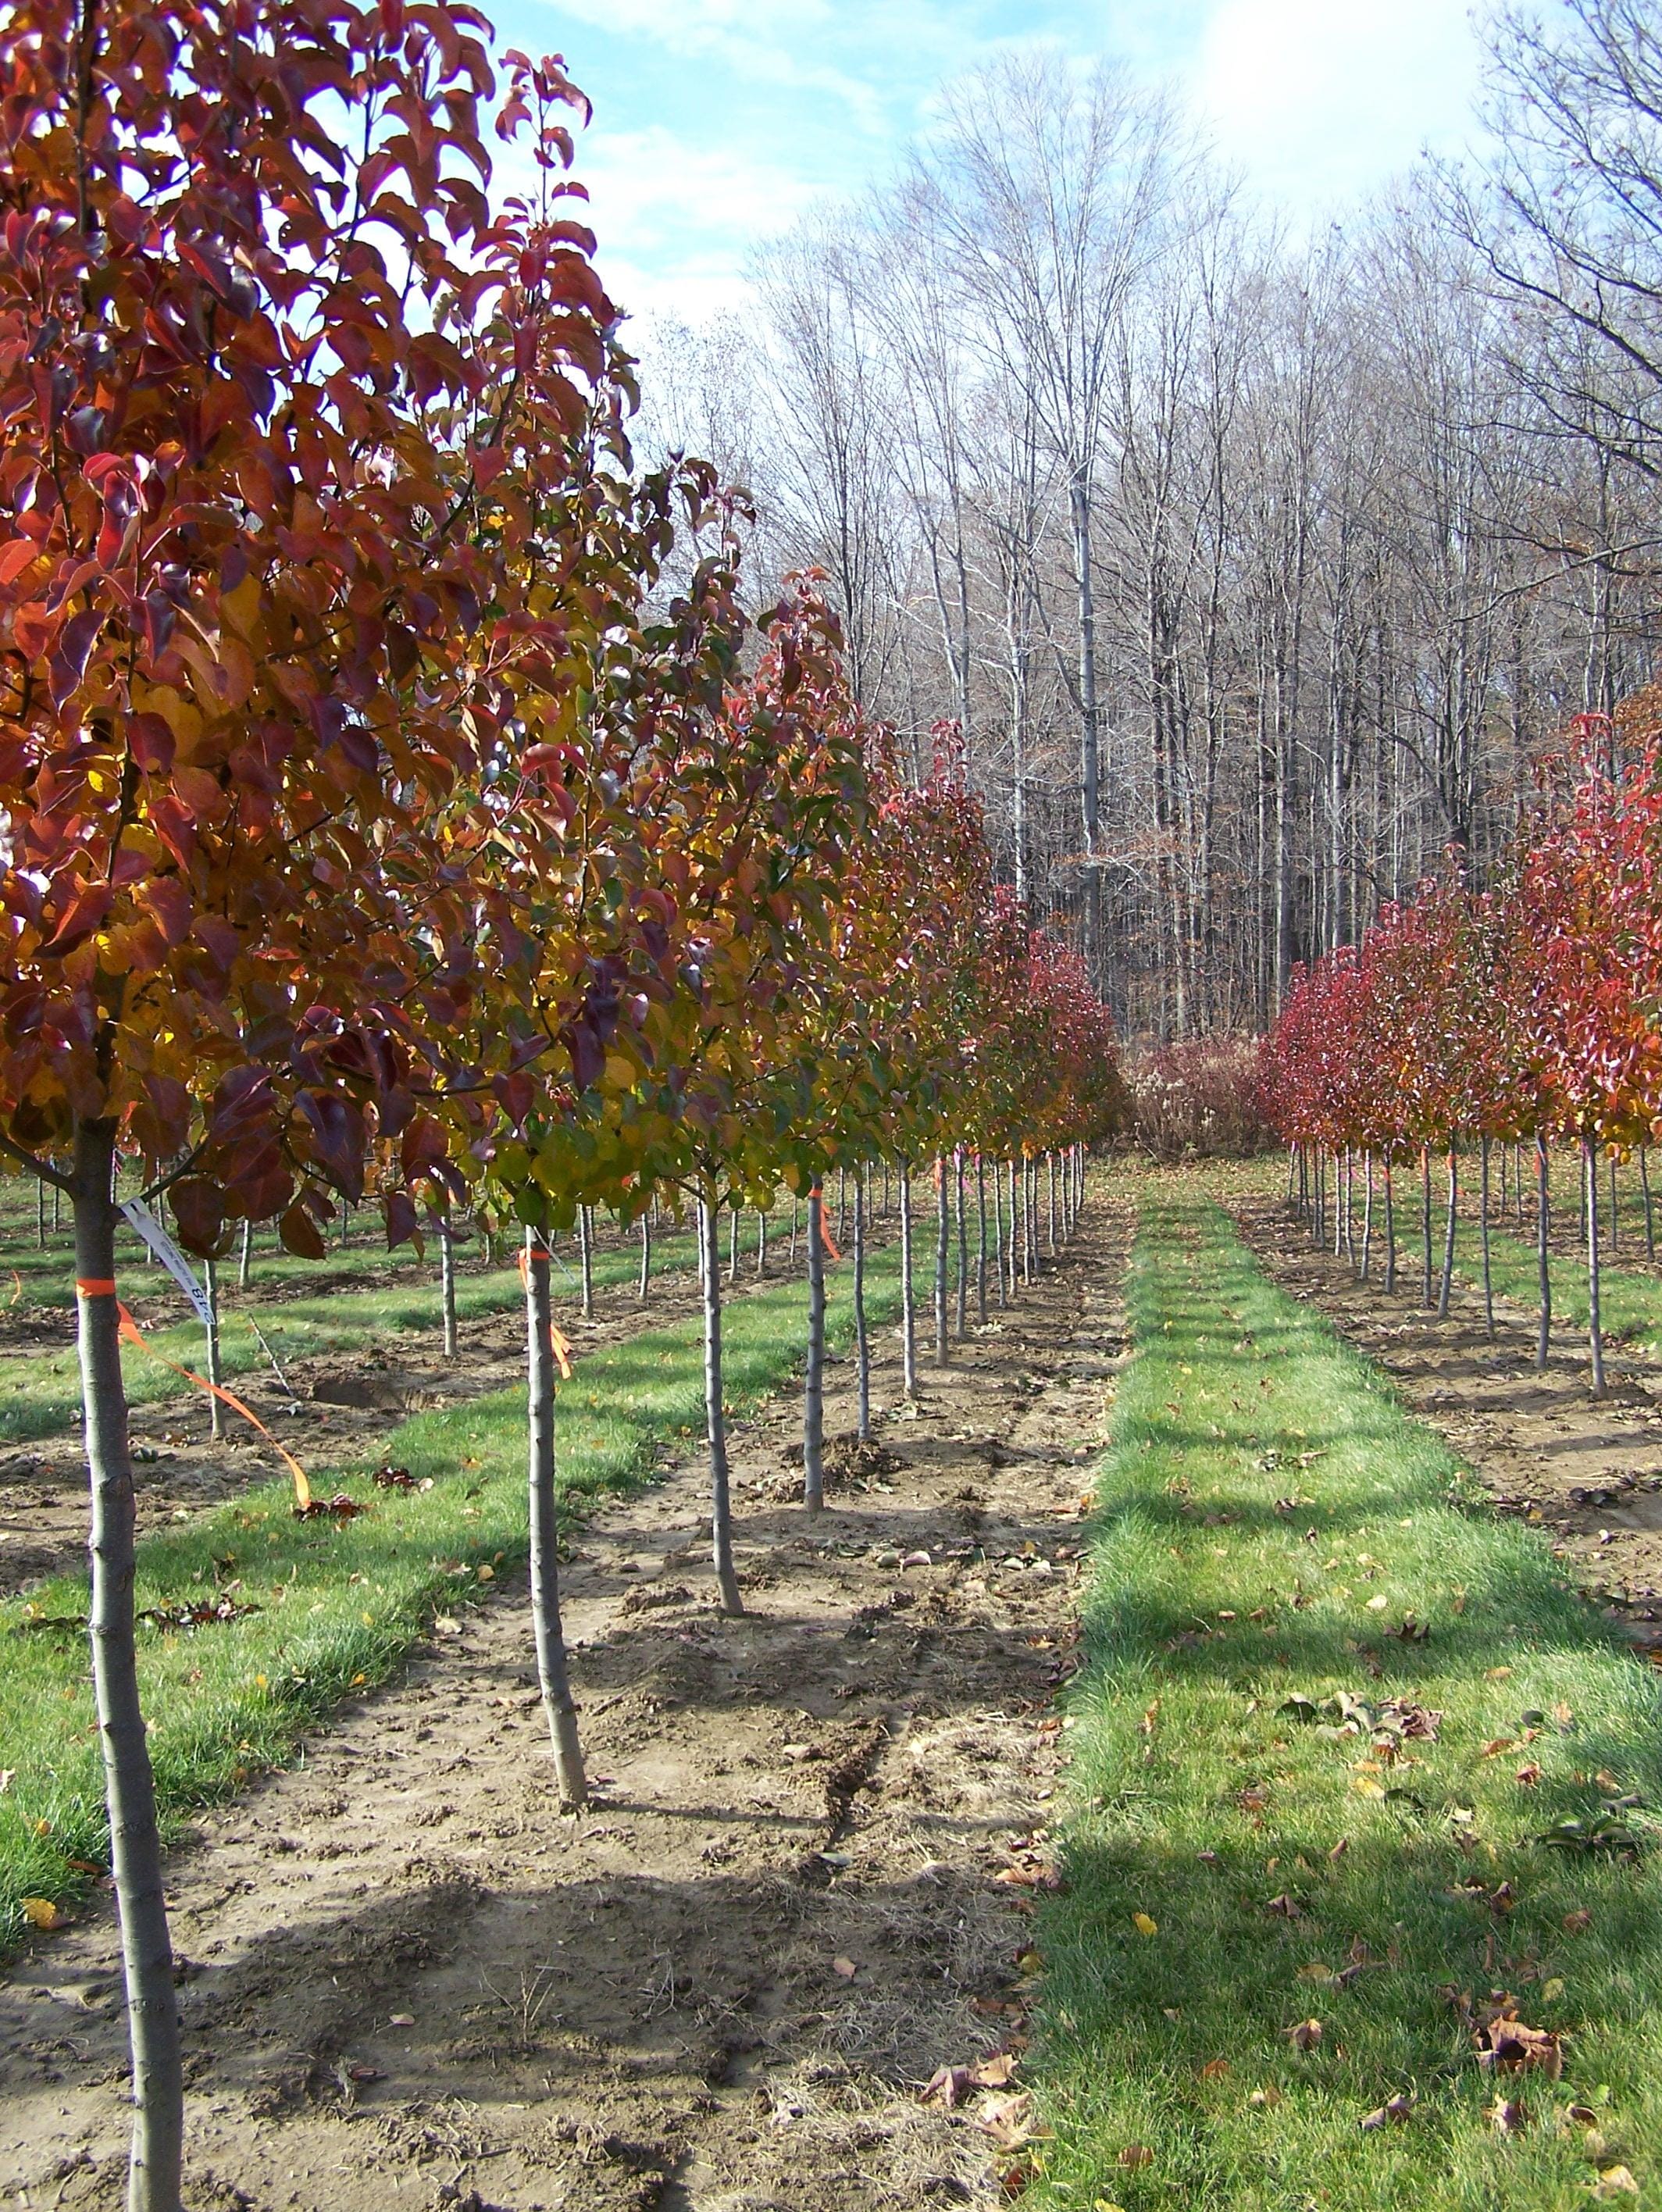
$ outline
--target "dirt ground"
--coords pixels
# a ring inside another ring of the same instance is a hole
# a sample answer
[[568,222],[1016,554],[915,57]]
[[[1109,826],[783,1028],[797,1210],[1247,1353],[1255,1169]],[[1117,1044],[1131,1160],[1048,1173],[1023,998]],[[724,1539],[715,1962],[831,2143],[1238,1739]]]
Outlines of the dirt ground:
[[[1096,1204],[1058,1267],[900,1407],[896,1345],[879,1347],[880,1449],[863,1462],[841,1446],[842,1478],[814,1523],[790,1499],[798,1405],[781,1399],[735,1437],[746,1619],[716,1614],[704,1555],[704,1475],[695,1460],[579,1528],[567,1581],[567,1626],[597,1803],[580,1817],[556,1814],[523,1590],[507,1590],[417,1658],[403,1683],[343,1716],[297,1765],[207,1820],[169,1869],[190,2087],[190,2204],[461,2212],[845,2212],[998,2202],[1026,2118],[1019,2064],[1032,1891],[1046,1866],[1046,1815],[1065,1741],[1052,1697],[1072,1665],[1086,1461],[1099,1441],[1123,1350],[1119,1288],[1128,1216]],[[124,2192],[124,2044],[111,1916],[99,1908],[67,1934],[39,1938],[0,1986],[0,2185],[20,2207],[115,2207]],[[827,1401],[831,1434],[852,1429],[851,1367],[834,1362]],[[986,2081],[921,2097],[937,2069],[988,2061]]]
[[1388,1297],[1381,1278],[1359,1285],[1348,1259],[1312,1251],[1307,1230],[1277,1198],[1232,1200],[1240,1230],[1280,1285],[1318,1307],[1392,1376],[1406,1406],[1439,1429],[1492,1492],[1498,1506],[1550,1530],[1555,1552],[1635,1642],[1662,1655],[1662,1367],[1632,1345],[1607,1341],[1608,1398],[1591,1399],[1585,1339],[1557,1328],[1547,1370],[1536,1371],[1534,1310],[1497,1297],[1494,1342],[1486,1334],[1481,1297],[1456,1285],[1447,1322],[1421,1307],[1416,1245],[1400,1268],[1398,1294]]
[[[361,1351],[283,1361],[281,1379],[270,1366],[228,1379],[228,1386],[313,1474],[324,1477],[373,1453],[391,1420],[524,1382],[525,1320],[519,1307],[464,1321],[456,1359],[444,1358],[439,1329],[391,1332]],[[182,1381],[176,1398],[134,1407],[130,1416],[141,1528],[165,1519],[186,1520],[284,1469],[276,1450],[229,1409],[221,1440],[211,1437],[206,1395]],[[86,1474],[78,1431],[0,1449],[0,1594],[12,1594],[39,1578],[84,1565],[87,1518]],[[577,1298],[555,1292],[559,1325],[577,1352],[686,1318],[698,1310],[695,1277],[682,1268],[655,1274],[645,1304],[632,1285],[597,1287],[592,1319],[584,1321]],[[293,1300],[341,1291],[422,1286],[430,1292],[436,1321],[440,1292],[434,1268],[403,1267],[385,1273],[254,1285],[234,1310],[251,1311],[257,1322]],[[0,1323],[0,1351],[63,1350],[74,1343],[74,1316],[49,1309]],[[178,1321],[177,1300],[149,1310],[141,1296],[132,1300],[136,1320],[146,1330]],[[755,1288],[753,1257],[745,1259],[735,1296]],[[781,1249],[765,1288],[788,1272]]]

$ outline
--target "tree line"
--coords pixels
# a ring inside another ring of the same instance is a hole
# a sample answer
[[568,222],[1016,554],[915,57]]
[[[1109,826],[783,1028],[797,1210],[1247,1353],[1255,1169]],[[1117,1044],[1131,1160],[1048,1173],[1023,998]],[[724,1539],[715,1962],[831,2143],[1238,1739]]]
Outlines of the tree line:
[[1482,156],[1420,168],[1373,204],[1303,239],[1252,204],[1172,100],[1107,63],[1085,78],[1047,52],[1014,52],[943,91],[938,121],[891,180],[857,204],[819,211],[761,258],[754,314],[655,332],[654,435],[713,452],[756,493],[760,558],[821,566],[846,625],[854,692],[919,743],[944,698],[964,729],[970,777],[986,801],[1001,878],[1070,934],[1131,1033],[1170,1039],[1267,1024],[1298,963],[1350,942],[1455,846],[1477,880],[1506,853],[1540,749],[1575,713],[1606,711],[1653,674],[1658,408],[1662,353],[1662,58],[1646,0],[1571,0],[1548,21],[1507,6],[1489,17]]

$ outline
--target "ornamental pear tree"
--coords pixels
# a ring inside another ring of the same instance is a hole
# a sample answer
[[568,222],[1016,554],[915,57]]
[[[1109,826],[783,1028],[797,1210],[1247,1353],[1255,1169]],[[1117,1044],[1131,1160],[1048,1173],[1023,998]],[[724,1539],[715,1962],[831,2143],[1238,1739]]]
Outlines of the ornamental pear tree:
[[[559,466],[609,368],[610,307],[555,178],[571,151],[557,112],[577,100],[557,65],[513,62],[499,131],[532,126],[543,186],[529,199],[494,201],[485,134],[495,88],[483,21],[470,7],[238,0],[237,6],[21,0],[0,27],[0,633],[9,695],[0,745],[3,848],[0,1153],[65,1191],[73,1204],[92,1530],[91,1641],[128,1990],[136,2111],[129,2202],[143,2212],[177,2212],[183,2105],[175,1999],[132,1626],[134,1497],[118,1351],[112,1186],[118,1154],[136,1157],[195,1250],[217,1250],[227,1221],[277,1217],[290,1249],[314,1254],[336,1194],[357,1200],[373,1172],[393,1237],[413,1228],[418,1186],[460,1187],[434,1097],[466,1090],[449,1045],[507,927],[482,930],[466,853],[516,696],[505,670],[558,664],[559,623],[522,618],[473,514],[497,477]],[[489,1092],[456,1109],[482,1130]]]

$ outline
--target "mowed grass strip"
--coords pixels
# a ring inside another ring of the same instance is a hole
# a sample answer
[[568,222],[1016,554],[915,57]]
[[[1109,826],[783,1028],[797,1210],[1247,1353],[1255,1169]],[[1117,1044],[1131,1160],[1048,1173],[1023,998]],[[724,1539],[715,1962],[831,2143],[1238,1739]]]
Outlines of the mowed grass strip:
[[[1128,1289],[1137,1354],[1125,1376],[1101,1476],[1083,1666],[1071,1696],[1073,1765],[1060,1855],[1070,1887],[1042,1911],[1043,2039],[1034,2069],[1055,2138],[1040,2149],[1035,2204],[1283,2212],[1584,2206],[1592,2193],[1662,2204],[1662,1692],[1567,1586],[1538,1537],[1490,1514],[1440,1438],[1404,1414],[1381,1374],[1267,1279],[1209,1200],[1148,1196]],[[1498,1991],[1562,2063],[1489,2072],[1480,2064],[1477,2031]],[[1640,1853],[1549,1847],[1536,1839],[1567,1820],[1591,1843],[1605,1819],[1636,1838]],[[1341,1734],[1340,1694],[1362,1700],[1381,1727]]]
[[[437,1269],[429,1285],[405,1281],[372,1290],[336,1289],[252,1307],[264,1347],[225,1282],[234,1264],[227,1262],[221,1273],[221,1361],[226,1379],[269,1369],[266,1346],[279,1362],[354,1352],[388,1337],[439,1331],[443,1324]],[[81,1408],[78,1355],[71,1345],[0,1356],[0,1442],[34,1442],[76,1427]],[[458,1273],[455,1290],[459,1322],[519,1310],[524,1297],[517,1266],[482,1273]],[[130,1404],[142,1407],[177,1399],[190,1389],[159,1358],[130,1346],[123,1350],[123,1369]],[[185,1307],[184,1297],[161,1270],[149,1273],[135,1261],[121,1271],[122,1292],[142,1317]],[[145,1330],[147,1340],[166,1358],[202,1372],[206,1358],[203,1329],[193,1320]],[[635,1281],[640,1255],[626,1249],[599,1250],[593,1261],[593,1281],[599,1290]],[[691,1268],[695,1255],[691,1234],[677,1232],[654,1242],[653,1276]],[[555,1314],[576,1305],[579,1278],[564,1249],[556,1253]],[[72,1259],[61,1253],[50,1255],[70,1297],[73,1288]],[[355,1252],[352,1262],[360,1270],[368,1255]],[[753,1227],[745,1249],[755,1249]]]
[[[191,1525],[142,1538],[136,1602],[142,1613],[224,1601],[246,1611],[193,1628],[142,1623],[139,1665],[161,1808],[167,1832],[290,1753],[305,1730],[345,1698],[384,1682],[438,1619],[442,1626],[524,1561],[526,1546],[525,1392],[513,1389],[410,1419],[387,1434],[383,1457],[430,1488],[379,1490],[370,1469],[339,1486],[367,1510],[348,1520],[296,1520],[288,1483],[265,1485]],[[26,1922],[25,1899],[70,1907],[107,1861],[108,1843],[85,1631],[87,1583],[77,1577],[56,1579],[0,1610],[0,1952],[15,1947]],[[583,1358],[558,1403],[558,1478],[567,1510],[647,1478],[665,1452],[699,1453],[704,1424],[701,1328],[696,1319],[641,1334]],[[724,1315],[725,1402],[741,1416],[783,1385],[803,1358],[805,1291],[793,1283],[735,1300]],[[898,1253],[889,1247],[868,1261],[868,1316],[876,1325],[898,1312]],[[828,1335],[840,1346],[852,1334],[847,1267],[829,1271]]]

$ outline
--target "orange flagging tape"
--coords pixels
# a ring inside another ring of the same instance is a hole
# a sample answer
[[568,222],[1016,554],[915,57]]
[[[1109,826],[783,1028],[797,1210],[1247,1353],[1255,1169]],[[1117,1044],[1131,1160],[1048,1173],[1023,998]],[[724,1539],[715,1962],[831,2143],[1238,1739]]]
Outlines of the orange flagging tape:
[[822,1240],[824,1249],[834,1261],[840,1261],[842,1255],[830,1231],[828,1209],[825,1204],[822,1192],[816,1188],[820,1200],[820,1223]]
[[88,1297],[116,1295],[117,1285],[113,1279],[77,1279],[76,1285],[78,1295]]
[[9,1302],[9,1306],[15,1306],[21,1301],[23,1292],[23,1286],[20,1271],[15,1268],[11,1272],[15,1287],[12,1297]]
[[[119,1333],[121,1339],[149,1353],[174,1372],[233,1408],[270,1442],[287,1465],[293,1480],[298,1506],[304,1509],[312,1502],[308,1480],[299,1461],[276,1439],[258,1416],[240,1399],[197,1373],[172,1361],[149,1344],[124,1305],[119,1308]],[[77,1283],[77,1288],[88,1295],[100,1294],[106,1286]]]

